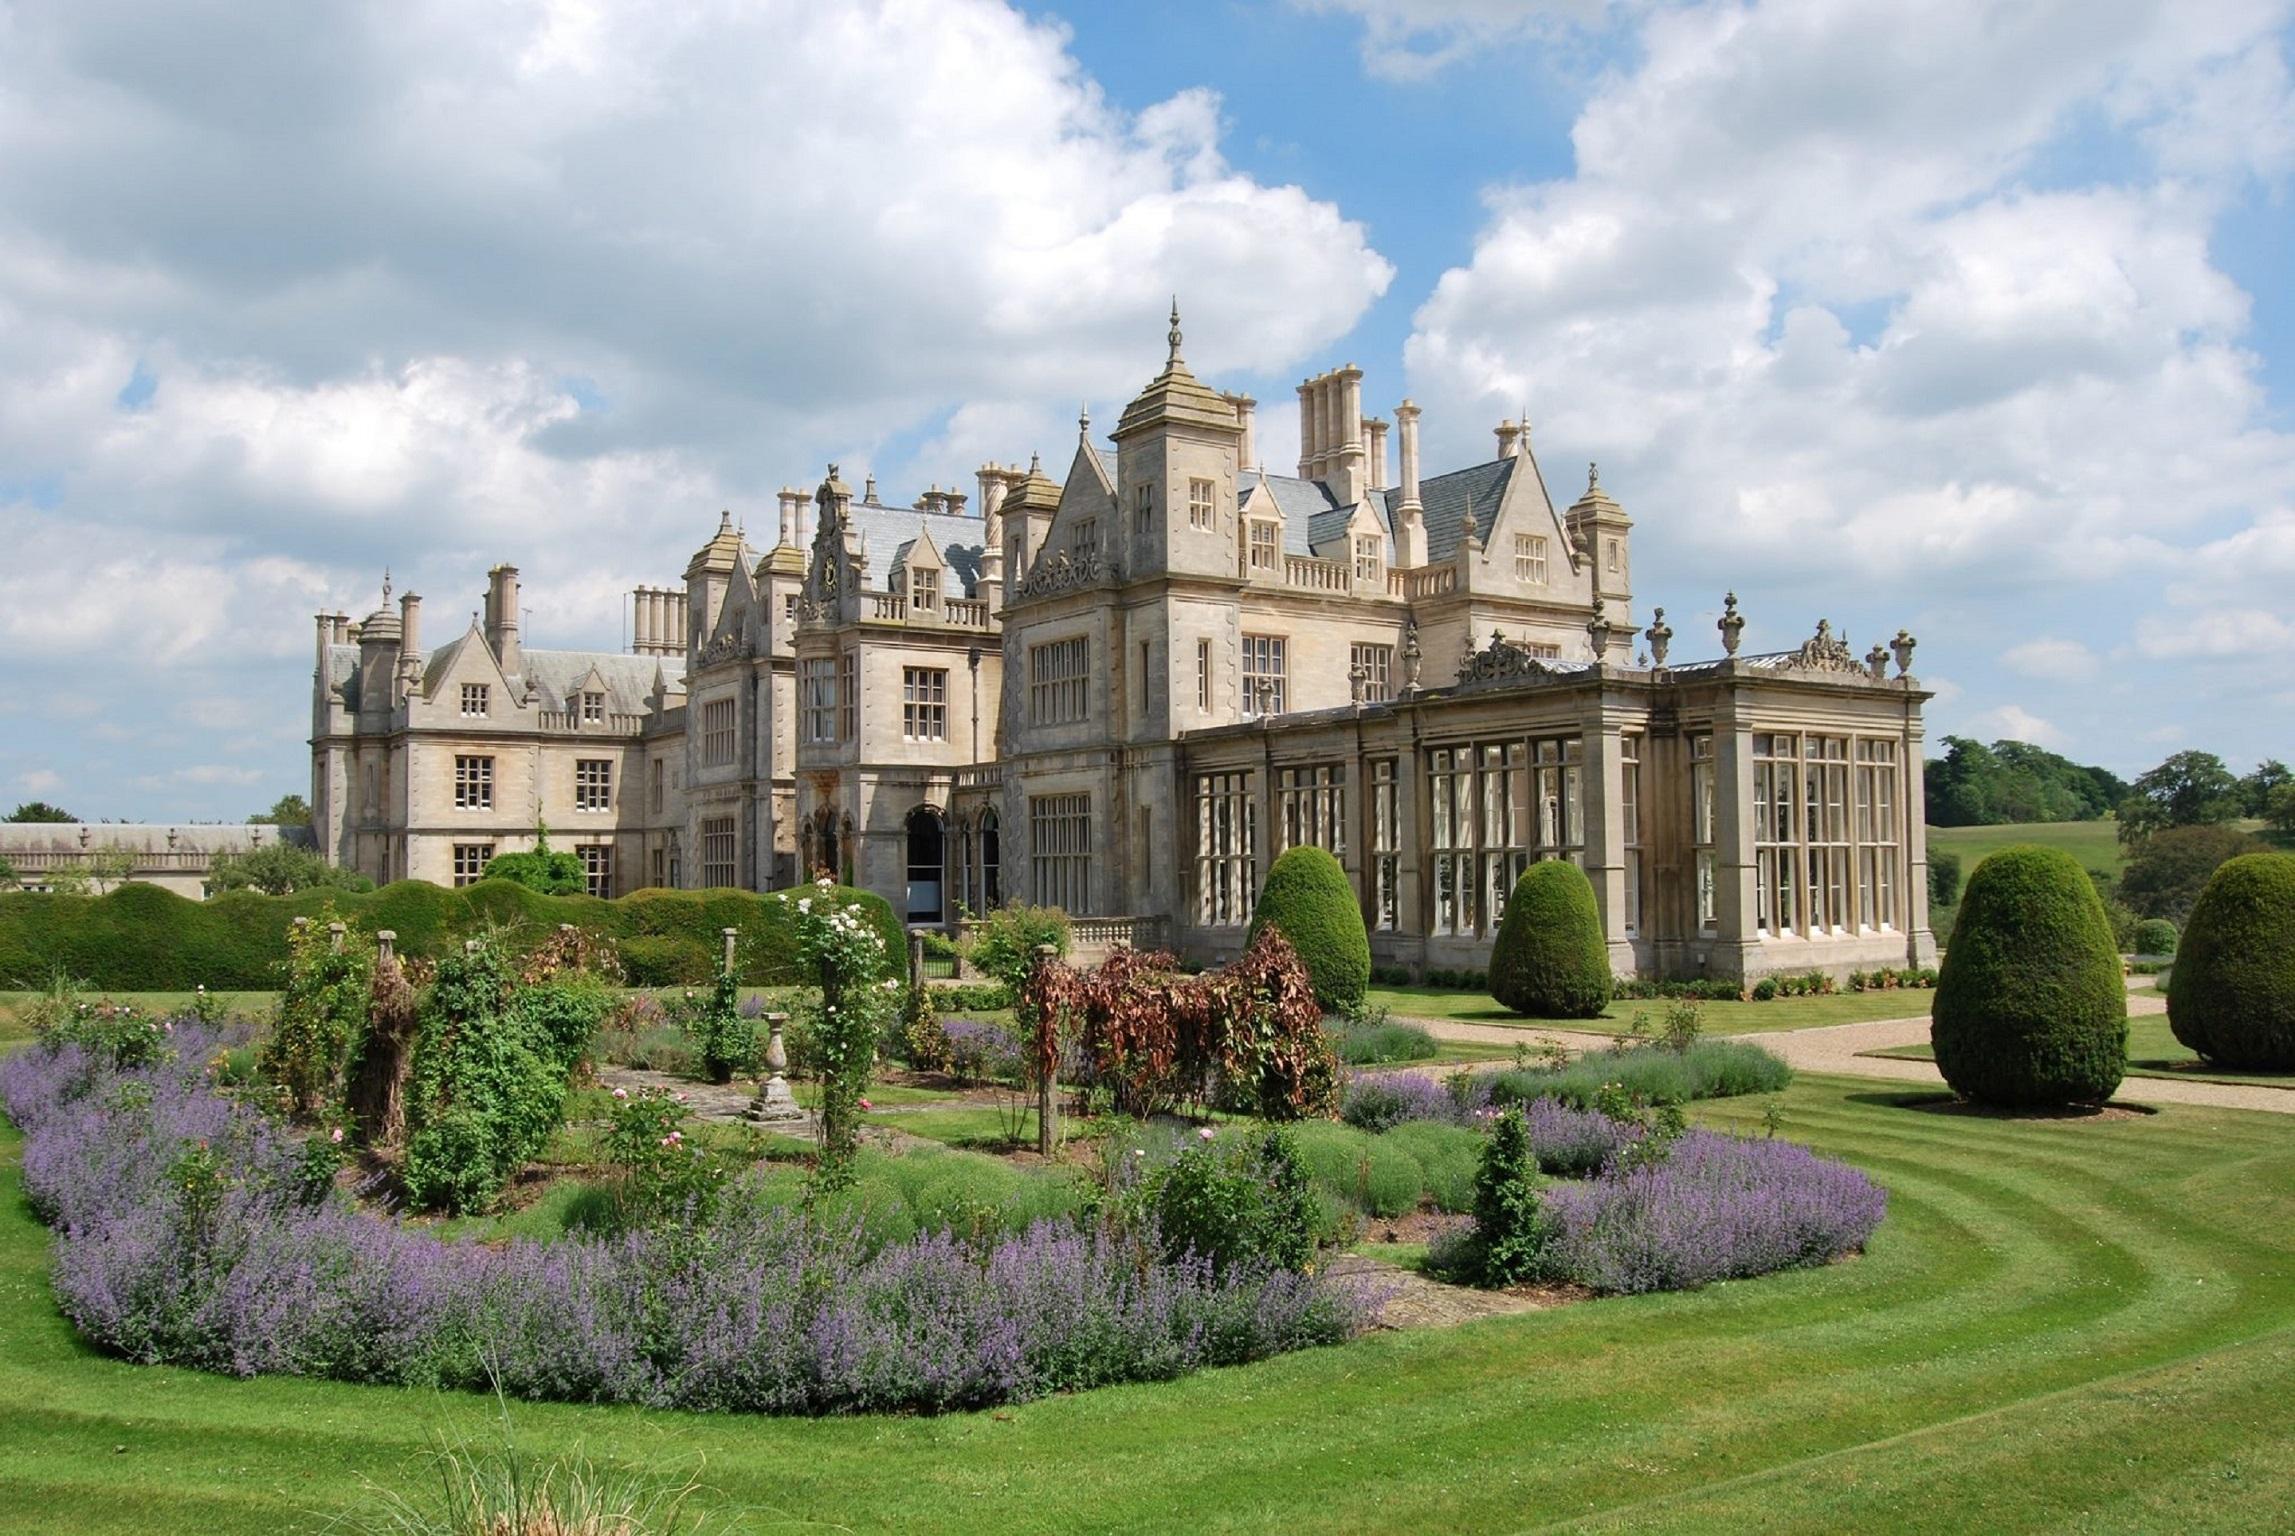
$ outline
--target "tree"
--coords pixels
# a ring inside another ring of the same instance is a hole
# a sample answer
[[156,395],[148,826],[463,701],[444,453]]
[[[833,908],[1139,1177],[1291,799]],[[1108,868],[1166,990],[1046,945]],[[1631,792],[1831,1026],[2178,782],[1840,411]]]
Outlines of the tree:
[[273,825],[283,827],[309,827],[312,821],[311,807],[302,795],[292,793],[280,797],[268,811],[249,816],[248,823],[252,825]]
[[373,890],[373,881],[353,871],[331,865],[315,851],[284,843],[270,843],[242,853],[222,855],[214,860],[206,883],[210,894],[246,888],[274,896],[315,889]]
[[80,819],[69,812],[47,802],[35,800],[19,804],[5,820],[11,823],[26,824],[59,824],[76,822]]
[[2096,889],[2079,863],[2062,850],[2018,844],[1986,858],[1969,879],[1932,1007],[1932,1042],[1937,1066],[1954,1091],[1975,1102],[2020,1107],[2107,1101],[2124,1075],[2126,1060],[2126,999],[2120,960]]
[[2210,877],[2228,860],[2266,849],[2264,842],[2234,827],[2219,825],[2175,826],[2153,833],[2136,849],[2118,887],[2119,896],[2137,915],[2186,922]]
[[2121,844],[2132,847],[2156,832],[2169,828],[2217,824],[2236,819],[2242,811],[2241,785],[2216,754],[2186,750],[2172,756],[2136,780],[2118,808]]
[[12,863],[4,855],[0,855],[0,891],[18,887],[21,883],[18,873]]
[[1930,906],[1932,910],[1952,907],[1958,901],[1963,883],[1963,861],[1958,853],[1939,850],[1932,847],[1928,854],[1927,874]]
[[1928,820],[1934,825],[1977,825],[2040,821],[2101,819],[2127,792],[2128,786],[2104,768],[2082,765],[2029,743],[2003,739],[1988,746],[1963,737],[1945,737],[1946,756],[1927,763],[1926,789]]
[[2225,1068],[2281,1071],[2295,1069],[2295,855],[2262,852],[2232,859],[2217,869],[2201,894],[2180,944],[2167,1000],[2170,1026],[2177,1039],[2212,1063]]
[[1289,849],[1276,859],[1259,894],[1246,940],[1256,937],[1263,927],[1275,927],[1288,939],[1308,971],[1318,1003],[1327,1011],[1340,1011],[1360,1003],[1369,984],[1370,947],[1357,898],[1342,866],[1327,850],[1305,845]]
[[130,877],[136,861],[136,855],[132,850],[108,847],[94,850],[87,859],[87,872],[99,895],[108,889],[115,888]]
[[2277,785],[2268,793],[2262,813],[2263,819],[2276,831],[2285,836],[2295,837],[2295,783]]
[[1612,972],[1593,887],[1583,871],[1567,861],[1544,860],[1531,864],[1516,883],[1508,899],[1492,951],[1489,974],[1489,992],[1499,1003],[1518,1013],[1541,1018],[1592,1018],[1600,1015],[1611,998]]

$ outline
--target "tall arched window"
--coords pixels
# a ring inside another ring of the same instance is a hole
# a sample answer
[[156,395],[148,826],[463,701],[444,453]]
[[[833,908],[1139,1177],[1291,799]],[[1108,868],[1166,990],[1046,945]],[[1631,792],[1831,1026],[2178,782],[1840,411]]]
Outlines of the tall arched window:
[[1000,883],[1000,819],[997,811],[992,808],[984,812],[979,823],[979,861],[981,876],[981,910],[986,913],[1002,903]]
[[945,919],[945,884],[946,840],[944,823],[937,808],[921,805],[910,812],[905,823],[907,851],[906,920],[912,923],[939,923]]

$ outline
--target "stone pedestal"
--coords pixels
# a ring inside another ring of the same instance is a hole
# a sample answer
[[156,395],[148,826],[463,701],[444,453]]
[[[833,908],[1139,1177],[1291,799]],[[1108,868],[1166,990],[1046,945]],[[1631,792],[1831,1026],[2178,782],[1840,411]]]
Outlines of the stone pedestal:
[[775,1012],[765,1015],[770,1031],[764,1061],[766,1075],[761,1081],[758,1093],[746,1111],[746,1118],[761,1123],[792,1123],[810,1120],[807,1112],[796,1103],[784,1077],[787,1065],[783,1031],[788,1016],[784,1013]]

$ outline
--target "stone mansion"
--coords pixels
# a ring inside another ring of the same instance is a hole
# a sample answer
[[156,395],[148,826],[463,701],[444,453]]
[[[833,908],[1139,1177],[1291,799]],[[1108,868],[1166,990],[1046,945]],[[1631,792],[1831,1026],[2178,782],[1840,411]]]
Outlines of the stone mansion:
[[1483,966],[1508,889],[1530,860],[1570,858],[1591,876],[1620,974],[1724,978],[1928,963],[1921,703],[1907,633],[1860,656],[1824,622],[1792,652],[1740,655],[1736,598],[1722,611],[1717,658],[1677,661],[1662,607],[1635,619],[1631,520],[1590,470],[1584,492],[1558,513],[1524,423],[1501,423],[1488,462],[1422,475],[1414,404],[1393,411],[1399,474],[1388,476],[1389,421],[1366,416],[1352,365],[1301,383],[1297,473],[1271,473],[1254,436],[1254,400],[1203,386],[1184,364],[1175,311],[1166,362],[1099,444],[1085,419],[1064,476],[992,465],[977,471],[977,498],[936,487],[902,508],[830,471],[814,491],[782,490],[774,547],[758,552],[726,515],[672,587],[638,589],[628,653],[552,652],[523,644],[517,571],[498,566],[466,631],[425,651],[418,597],[318,619],[312,738],[315,831],[328,856],[375,878],[469,883],[494,853],[530,846],[538,823],[580,855],[600,896],[654,886],[776,888],[826,869],[883,895],[915,925],[948,926],[1012,897],[1066,908],[1097,942],[1119,938],[1211,961],[1238,949],[1261,877],[1284,848],[1311,842],[1335,853],[1353,878],[1379,964],[1460,969]]

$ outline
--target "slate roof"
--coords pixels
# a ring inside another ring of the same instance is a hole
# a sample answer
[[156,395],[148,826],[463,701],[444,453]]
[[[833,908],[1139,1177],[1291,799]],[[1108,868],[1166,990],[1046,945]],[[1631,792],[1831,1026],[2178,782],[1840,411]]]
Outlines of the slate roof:
[[[1454,555],[1463,536],[1464,519],[1470,500],[1480,535],[1486,539],[1518,459],[1509,457],[1420,480],[1420,495],[1430,563],[1446,561]],[[1389,488],[1377,494],[1387,503],[1389,528],[1393,527],[1393,509],[1400,501],[1400,488]]]
[[929,512],[912,508],[894,508],[855,502],[846,509],[854,529],[866,539],[873,575],[886,580],[899,552],[927,530],[947,566],[962,581],[964,597],[977,597],[986,521],[978,516]]
[[[594,666],[607,685],[609,710],[640,713],[650,699],[657,667],[665,674],[674,692],[683,675],[683,658],[612,652],[584,652],[525,649],[522,654],[527,671],[523,680],[536,690],[539,709],[563,709]],[[327,649],[328,686],[356,705],[359,648],[334,644]],[[485,643],[467,629],[453,641],[429,651],[424,659],[425,690],[429,692],[466,643]]]

